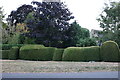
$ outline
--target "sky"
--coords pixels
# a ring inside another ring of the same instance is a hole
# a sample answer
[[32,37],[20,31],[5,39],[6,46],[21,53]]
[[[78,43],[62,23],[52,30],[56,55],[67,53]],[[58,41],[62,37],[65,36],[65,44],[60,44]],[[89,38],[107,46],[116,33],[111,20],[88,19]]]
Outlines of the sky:
[[[105,7],[104,4],[105,3],[109,3],[109,1],[114,1],[112,0],[61,0],[64,1],[67,6],[67,7],[70,11],[70,12],[74,13],[72,15],[76,18],[73,20],[72,21],[76,20],[79,24],[81,27],[86,28],[90,30],[93,29],[97,30],[101,30],[103,29],[99,27],[99,24],[97,20],[96,20],[99,16],[101,12],[102,12],[104,7]],[[24,4],[31,4],[31,3],[33,0],[4,0],[0,0],[0,6],[2,6],[4,10],[4,14],[6,14],[6,18],[8,14],[9,15],[12,10],[15,10],[19,7]],[[35,0],[33,1],[42,1],[40,0]],[[117,0],[113,0],[115,1]]]

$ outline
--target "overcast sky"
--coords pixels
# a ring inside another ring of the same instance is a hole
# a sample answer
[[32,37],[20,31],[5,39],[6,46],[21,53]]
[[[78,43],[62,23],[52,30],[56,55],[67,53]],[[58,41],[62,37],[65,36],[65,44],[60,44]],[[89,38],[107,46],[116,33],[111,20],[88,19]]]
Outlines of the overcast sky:
[[[61,0],[64,1],[67,6],[73,14],[74,17],[75,15],[75,20],[77,20],[77,21],[81,27],[82,27],[86,28],[90,30],[92,29],[101,30],[100,26],[99,28],[99,24],[96,19],[97,18],[98,18],[100,13],[102,12],[104,5],[104,3],[108,3],[110,1],[108,0]],[[2,6],[4,10],[4,13],[7,15],[9,15],[12,10],[15,10],[20,6],[24,4],[30,4],[33,0],[0,0],[0,6]],[[40,0],[34,0],[36,1],[42,1]],[[117,0],[113,0],[111,1],[115,1]]]

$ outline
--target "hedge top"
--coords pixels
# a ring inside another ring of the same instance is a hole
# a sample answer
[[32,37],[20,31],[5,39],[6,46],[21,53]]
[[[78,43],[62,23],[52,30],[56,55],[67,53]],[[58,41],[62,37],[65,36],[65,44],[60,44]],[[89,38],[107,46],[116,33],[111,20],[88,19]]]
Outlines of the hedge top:
[[117,46],[119,45],[114,41],[107,41],[105,42],[101,45],[111,44],[115,44]]
[[101,47],[101,50],[100,51],[101,57],[103,61],[119,61],[120,53],[119,51],[119,47],[117,43],[113,41],[106,41],[106,43],[105,41]]
[[24,50],[35,49],[39,49],[45,46],[41,45],[33,45],[29,44],[31,45],[25,45],[20,48],[20,50]]

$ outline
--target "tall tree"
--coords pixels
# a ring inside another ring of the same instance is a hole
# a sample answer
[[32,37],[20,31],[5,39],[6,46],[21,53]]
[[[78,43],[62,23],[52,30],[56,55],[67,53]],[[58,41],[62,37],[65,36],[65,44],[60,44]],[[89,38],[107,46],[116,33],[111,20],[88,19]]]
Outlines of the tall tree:
[[104,12],[100,14],[100,18],[96,19],[99,21],[101,29],[102,28],[103,28],[103,32],[104,36],[102,37],[104,37],[104,41],[108,40],[112,40],[116,41],[119,45],[120,47],[120,2],[111,2],[110,5],[106,4],[106,6],[103,11]]
[[69,37],[65,34],[65,31],[69,29],[70,25],[68,21],[74,18],[74,17],[70,15],[72,14],[69,10],[62,2],[38,2],[34,1],[36,2],[32,2],[34,6],[35,5],[38,6],[34,8],[35,10],[34,12],[30,13],[28,18],[25,21],[27,25],[29,32],[28,34],[24,34],[27,36],[36,38],[36,42],[40,44],[44,44],[45,46],[60,47],[66,47],[66,44],[63,44],[65,40],[66,41]]
[[15,11],[12,11],[8,17],[7,19],[8,23],[12,26],[15,25],[16,27],[17,23],[23,23],[29,13],[33,11],[33,6],[31,5],[27,5],[25,4],[21,6]]

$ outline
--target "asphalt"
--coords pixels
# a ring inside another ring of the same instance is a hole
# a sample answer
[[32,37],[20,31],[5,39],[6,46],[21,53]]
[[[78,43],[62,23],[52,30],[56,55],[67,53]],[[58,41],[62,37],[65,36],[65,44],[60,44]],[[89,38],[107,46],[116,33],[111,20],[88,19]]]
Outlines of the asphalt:
[[112,72],[88,72],[74,73],[2,73],[2,78],[118,78],[119,76],[118,72],[119,73],[120,72],[114,71]]

